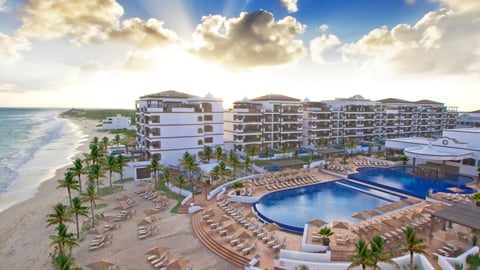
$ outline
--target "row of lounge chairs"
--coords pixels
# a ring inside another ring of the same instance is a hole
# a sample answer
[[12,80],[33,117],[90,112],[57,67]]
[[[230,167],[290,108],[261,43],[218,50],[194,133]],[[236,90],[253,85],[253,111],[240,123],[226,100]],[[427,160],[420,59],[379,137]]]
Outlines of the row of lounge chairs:
[[327,166],[328,171],[329,170],[334,171],[341,173],[347,172],[346,171],[346,170],[345,166],[338,164],[332,163]]
[[113,235],[109,234],[100,234],[102,235],[97,235],[94,239],[90,241],[89,250],[92,251],[105,247],[107,245],[111,244],[113,237]]
[[135,191],[138,195],[147,200],[154,200],[159,196],[163,196],[163,194],[162,192],[154,191],[140,190],[139,192]]
[[170,252],[166,251],[160,255],[150,255],[146,258],[152,266],[153,268],[158,269],[164,270],[167,269],[166,266],[169,262],[169,253]]
[[235,219],[238,223],[246,228],[253,233],[253,234],[257,239],[262,241],[269,247],[275,250],[283,249],[286,239],[283,241],[279,240],[274,232],[270,232],[264,228],[264,224],[260,222],[257,218],[252,217],[248,218],[243,215],[242,210],[234,207],[230,206],[228,202],[225,201],[217,203],[220,208],[226,213]]
[[155,225],[148,225],[146,226],[139,226],[138,229],[138,237],[141,241],[141,239],[145,239],[153,235],[154,234],[158,231]]
[[469,195],[465,194],[457,194],[447,193],[443,198],[449,202],[454,203],[460,203],[467,204],[471,204],[474,200],[469,197]]
[[446,244],[439,248],[438,248],[434,254],[434,255],[439,256],[439,255],[447,257],[449,257],[455,254],[460,249],[454,245],[450,244],[451,243],[446,243]]
[[388,162],[376,160],[362,159],[355,159],[351,162],[355,165],[358,166],[369,166],[386,167],[391,165]]
[[273,179],[269,181],[265,180],[264,179],[263,183],[268,190],[273,190],[289,188],[317,183],[319,181],[318,179],[314,177],[309,175],[304,175],[306,176],[298,176],[290,178],[282,178],[274,180]]
[[114,220],[115,222],[119,222],[125,220],[125,219],[129,219],[133,216],[132,215],[136,213],[136,210],[134,209],[132,210],[128,210],[130,211],[124,210],[120,211],[116,216]]
[[136,201],[131,199],[127,199],[127,200],[120,201],[120,206],[122,206],[126,209],[131,208],[137,205],[137,202]]

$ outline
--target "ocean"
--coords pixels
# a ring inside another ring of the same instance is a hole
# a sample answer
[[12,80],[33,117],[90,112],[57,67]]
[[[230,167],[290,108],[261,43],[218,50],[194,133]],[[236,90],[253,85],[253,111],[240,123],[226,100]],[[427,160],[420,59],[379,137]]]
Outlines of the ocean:
[[57,116],[66,109],[4,108],[0,108],[0,212],[34,196],[41,183],[53,177],[57,169],[72,164],[73,157],[79,152],[78,148],[83,141],[87,140],[87,135],[82,132],[80,127],[68,120]]

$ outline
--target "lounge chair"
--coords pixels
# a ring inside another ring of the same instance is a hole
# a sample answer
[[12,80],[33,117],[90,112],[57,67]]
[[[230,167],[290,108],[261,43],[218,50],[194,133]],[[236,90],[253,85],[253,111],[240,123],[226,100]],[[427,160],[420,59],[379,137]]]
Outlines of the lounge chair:
[[242,254],[245,255],[249,254],[250,252],[256,248],[256,243],[258,242],[254,241],[251,245],[246,248],[242,249]]

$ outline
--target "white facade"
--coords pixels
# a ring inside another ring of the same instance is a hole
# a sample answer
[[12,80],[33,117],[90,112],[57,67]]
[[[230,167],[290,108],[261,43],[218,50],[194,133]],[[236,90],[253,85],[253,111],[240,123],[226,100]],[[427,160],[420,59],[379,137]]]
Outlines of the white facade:
[[112,117],[108,117],[102,121],[102,129],[106,130],[127,129],[135,130],[136,128],[137,127],[131,125],[131,121],[130,117],[126,117],[122,116],[119,114],[115,115],[117,116]]
[[199,97],[175,91],[167,91],[141,97],[136,103],[137,138],[136,139],[138,148],[142,150],[146,159],[157,158],[163,165],[177,165],[179,160],[186,151],[193,155],[197,155],[199,151],[203,150],[204,145],[215,146],[223,146],[223,101],[214,97],[209,94],[204,97]]
[[480,127],[480,111],[474,111],[476,112],[464,113],[460,114],[456,121],[457,127]]
[[[419,149],[423,146],[427,154],[446,156],[449,154],[452,156],[451,160],[445,162],[446,165],[457,167],[460,174],[474,175],[478,175],[477,168],[480,167],[480,128],[463,128],[461,129],[451,129],[443,131],[443,137],[436,139],[418,138],[399,138],[387,140],[385,147],[390,149],[399,150],[403,150],[407,148],[415,148]],[[428,162],[436,163],[440,164],[442,161],[431,159],[416,159],[416,164],[420,164]],[[459,157],[467,153],[473,153],[473,157],[461,160],[455,160]]]
[[245,98],[244,100],[234,102],[233,109],[225,113],[225,122],[224,126],[225,134],[225,140],[232,144],[232,149],[245,152],[255,146],[258,152],[270,149],[290,151],[300,148],[302,144],[302,123],[303,107],[299,99],[295,99],[290,97],[279,95],[268,95],[250,99]]

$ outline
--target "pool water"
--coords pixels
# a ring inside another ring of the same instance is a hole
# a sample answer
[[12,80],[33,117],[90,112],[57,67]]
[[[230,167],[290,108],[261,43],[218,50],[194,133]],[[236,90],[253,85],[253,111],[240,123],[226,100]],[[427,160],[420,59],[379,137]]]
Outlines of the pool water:
[[[311,219],[316,218],[330,223],[335,220],[340,221],[355,222],[360,220],[351,218],[351,215],[355,212],[361,212],[365,210],[374,208],[392,201],[392,199],[376,197],[361,191],[347,187],[342,184],[351,182],[344,180],[338,180],[336,181],[322,183],[305,187],[300,187],[292,189],[276,191],[263,196],[254,206],[261,218],[269,222],[274,222],[281,226],[282,229],[297,233],[302,233],[305,224]],[[402,199],[397,197],[396,200]]]
[[430,189],[434,192],[438,192],[455,193],[447,188],[457,187],[464,191],[456,193],[461,193],[470,194],[476,191],[467,187],[466,184],[474,180],[470,177],[450,174],[446,174],[444,179],[429,178],[417,176],[410,174],[412,167],[377,168],[366,167],[357,169],[357,173],[351,174],[350,173],[349,178],[357,180],[406,194],[419,198],[425,199]]

